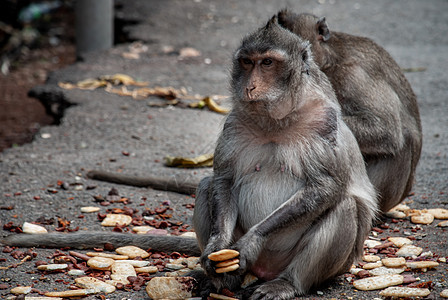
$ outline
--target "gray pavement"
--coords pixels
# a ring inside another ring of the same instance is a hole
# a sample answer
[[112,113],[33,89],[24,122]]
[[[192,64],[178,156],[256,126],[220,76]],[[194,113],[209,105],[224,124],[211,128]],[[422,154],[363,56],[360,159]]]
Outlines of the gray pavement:
[[[129,45],[120,45],[107,51],[90,54],[83,61],[53,73],[41,89],[52,94],[63,93],[66,100],[74,105],[66,109],[60,125],[42,128],[32,143],[0,152],[0,226],[12,221],[17,225],[35,220],[40,217],[51,218],[57,216],[71,221],[71,228],[103,230],[94,214],[79,218],[81,207],[95,205],[93,195],[105,195],[112,187],[116,187],[121,195],[133,199],[129,206],[143,211],[145,207],[155,208],[168,199],[173,209],[173,219],[191,224],[192,211],[181,204],[194,203],[193,198],[171,193],[93,181],[84,176],[89,169],[102,169],[130,174],[154,174],[166,176],[178,175],[199,178],[211,173],[210,169],[185,170],[168,168],[163,165],[163,156],[193,156],[211,152],[223,122],[223,116],[206,110],[195,110],[176,107],[158,108],[147,106],[154,98],[139,100],[107,93],[101,88],[94,91],[62,90],[57,86],[57,82],[72,82],[108,74],[123,73],[156,86],[184,87],[190,94],[208,95],[213,94],[228,95],[228,75],[231,55],[244,35],[264,24],[278,10],[286,7],[297,12],[309,12],[326,17],[331,29],[369,37],[387,49],[403,68],[425,68],[420,72],[405,73],[418,97],[423,128],[424,145],[412,196],[407,201],[412,208],[448,207],[448,75],[448,2],[444,0],[346,1],[334,0],[304,1],[206,1],[202,0],[142,1],[119,1],[124,5],[118,12],[125,18],[140,22],[127,28],[130,38],[142,41],[149,48],[136,59],[123,58],[122,53],[129,51]],[[0,280],[12,286],[34,283],[36,288],[43,290],[68,288],[56,280],[62,275],[47,275],[45,280],[39,279],[33,264],[29,262],[15,268],[0,271]],[[429,225],[423,227],[424,238],[415,242],[442,257],[448,257],[448,230]],[[378,296],[376,292],[358,293],[341,277],[327,287],[322,288],[323,296],[313,293],[310,297],[370,299]],[[420,276],[435,283],[433,295],[448,287],[444,279],[448,267],[445,263],[437,270]],[[142,292],[119,292],[109,295],[108,299],[143,299],[147,295]],[[179,59],[178,51],[185,47],[191,47],[201,51],[201,56]],[[39,260],[44,260],[53,250],[37,250]],[[8,253],[0,253],[8,262],[0,262],[0,266],[15,262]],[[67,191],[57,187],[58,180],[72,184]],[[412,229],[412,225],[408,221],[400,223],[401,232]],[[8,290],[0,290],[0,297],[8,296]],[[54,231],[55,224],[45,226]],[[13,204],[14,210],[3,209]],[[174,52],[165,51],[169,45]],[[102,207],[103,214],[110,207]],[[94,184],[96,189],[86,189]],[[4,230],[2,236],[10,234]],[[64,274],[64,280],[71,280]]]

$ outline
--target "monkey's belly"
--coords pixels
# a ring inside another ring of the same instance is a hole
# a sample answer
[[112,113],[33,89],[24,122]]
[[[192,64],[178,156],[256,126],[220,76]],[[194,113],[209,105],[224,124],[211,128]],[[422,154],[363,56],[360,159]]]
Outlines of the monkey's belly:
[[239,207],[239,224],[244,232],[248,231],[251,227],[260,222],[294,195],[298,191],[303,188],[303,182],[289,172],[282,171],[280,166],[271,168],[267,166],[262,166],[261,170],[246,175],[236,182],[239,184],[234,188],[235,197]]

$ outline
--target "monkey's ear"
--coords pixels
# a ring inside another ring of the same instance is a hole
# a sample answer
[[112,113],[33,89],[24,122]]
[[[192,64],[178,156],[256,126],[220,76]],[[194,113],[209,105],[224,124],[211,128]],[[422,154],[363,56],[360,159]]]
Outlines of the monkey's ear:
[[331,35],[330,32],[330,31],[326,22],[326,19],[327,18],[323,17],[319,19],[316,24],[316,28],[320,38],[324,41],[328,41],[329,40]]
[[271,27],[273,25],[278,24],[278,20],[277,15],[274,15],[268,22],[265,27],[267,29]]
[[311,58],[311,56],[310,43],[305,43],[307,44],[303,45],[304,47],[301,53],[301,58],[303,63],[302,66],[302,73],[306,73],[308,76],[310,67],[309,62]]

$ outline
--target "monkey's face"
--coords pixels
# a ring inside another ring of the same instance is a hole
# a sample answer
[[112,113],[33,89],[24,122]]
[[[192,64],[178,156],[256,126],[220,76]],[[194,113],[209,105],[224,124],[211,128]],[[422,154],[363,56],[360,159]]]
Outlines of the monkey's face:
[[286,84],[289,71],[287,71],[289,58],[286,52],[279,50],[270,50],[263,53],[256,52],[254,53],[240,53],[237,58],[240,74],[240,89],[239,94],[241,100],[254,108],[267,110],[270,116],[275,119],[283,119],[292,109],[292,101],[286,92],[287,88]]
[[309,76],[309,66],[312,59],[310,54],[309,43],[303,41],[296,35],[279,25],[275,17],[264,27],[246,37],[234,56],[231,86],[234,98],[238,107],[243,109],[248,113],[254,113],[261,116],[266,116],[278,120],[283,119],[295,109],[299,96],[307,81],[305,77]]

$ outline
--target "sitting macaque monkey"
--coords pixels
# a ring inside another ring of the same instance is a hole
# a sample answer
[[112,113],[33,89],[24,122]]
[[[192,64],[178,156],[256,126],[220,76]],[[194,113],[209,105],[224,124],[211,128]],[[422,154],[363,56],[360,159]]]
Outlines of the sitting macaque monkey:
[[[354,136],[342,119],[339,104],[329,81],[313,60],[309,43],[279,25],[276,15],[266,26],[246,37],[234,55],[231,85],[233,108],[226,120],[215,150],[213,176],[201,180],[197,192],[193,221],[201,251],[201,264],[217,289],[238,287],[245,273],[250,272],[264,281],[254,292],[250,299],[290,299],[296,295],[301,295],[328,279],[347,271],[358,256],[362,253],[363,243],[369,231],[377,209],[376,194],[366,172],[364,161]],[[238,250],[239,269],[223,273],[217,272],[216,263],[208,256],[223,249]]]
[[[239,288],[243,276],[250,271],[264,282],[253,291],[251,299],[289,299],[297,295],[301,295],[330,278],[347,271],[357,257],[362,254],[363,244],[378,210],[375,190],[368,177],[361,152],[353,134],[342,119],[340,106],[329,80],[314,62],[309,42],[279,25],[276,15],[263,27],[246,37],[234,55],[231,77],[231,89],[233,97],[233,108],[226,120],[215,151],[213,176],[203,179],[198,186],[193,221],[198,240],[169,237],[141,236],[108,232],[28,235],[12,235],[3,240],[5,244],[21,246],[78,247],[85,248],[101,246],[108,242],[116,246],[127,244],[156,249],[201,252],[201,264],[217,289],[227,288],[232,289]],[[209,258],[225,249],[236,250],[238,255],[223,265]]]
[[285,10],[278,13],[279,24],[311,43],[314,61],[330,80],[342,109],[343,119],[354,134],[366,162],[368,175],[379,195],[380,208],[384,213],[399,203],[408,196],[414,180],[416,167],[420,157],[422,142],[422,129],[416,97],[399,66],[385,50],[370,39],[351,35],[339,32],[330,32],[325,19],[308,14],[296,14]]

